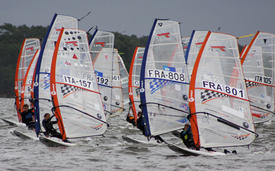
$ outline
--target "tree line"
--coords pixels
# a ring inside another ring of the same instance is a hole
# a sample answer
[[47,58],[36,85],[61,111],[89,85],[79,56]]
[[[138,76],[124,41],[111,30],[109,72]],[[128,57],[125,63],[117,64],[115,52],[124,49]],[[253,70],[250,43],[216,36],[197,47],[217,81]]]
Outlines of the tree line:
[[[0,97],[14,97],[14,80],[17,60],[20,50],[21,45],[25,38],[36,38],[40,39],[41,45],[45,35],[47,31],[48,27],[40,26],[33,26],[29,27],[25,25],[17,26],[8,23],[4,23],[6,24],[0,25],[0,81]],[[118,49],[120,54],[123,59],[127,69],[129,69],[133,53],[136,46],[145,46],[147,40],[147,36],[139,37],[135,35],[125,35],[114,31],[115,37],[115,43],[114,47]],[[91,36],[89,33],[88,37],[91,38]]]

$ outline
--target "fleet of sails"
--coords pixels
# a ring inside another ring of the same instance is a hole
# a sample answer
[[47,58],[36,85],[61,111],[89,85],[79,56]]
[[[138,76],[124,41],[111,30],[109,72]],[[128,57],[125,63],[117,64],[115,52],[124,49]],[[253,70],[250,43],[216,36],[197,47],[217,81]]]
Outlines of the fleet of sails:
[[131,62],[129,75],[118,49],[114,48],[115,38],[113,33],[96,29],[89,43],[87,37],[87,33],[78,28],[78,20],[73,17],[55,14],[50,25],[41,47],[39,39],[31,38],[25,39],[22,45],[17,64],[15,78],[15,102],[19,120],[21,123],[21,112],[24,104],[28,104],[34,108],[35,118],[35,131],[38,137],[44,131],[41,125],[41,121],[45,113],[53,113],[58,123],[58,131],[62,136],[62,141],[101,135],[107,130],[109,117],[116,113],[121,113],[127,109],[132,114],[136,123],[138,119],[138,112],[142,113],[144,128],[144,134],[148,139],[178,130],[182,130],[186,124],[190,123],[196,150],[206,148],[250,145],[257,136],[254,124],[269,121],[274,113],[274,79],[275,35],[270,33],[258,32],[240,55],[237,37],[227,34],[208,31],[193,31],[190,37],[181,38],[180,22],[164,19],[155,19],[146,46],[136,48]]

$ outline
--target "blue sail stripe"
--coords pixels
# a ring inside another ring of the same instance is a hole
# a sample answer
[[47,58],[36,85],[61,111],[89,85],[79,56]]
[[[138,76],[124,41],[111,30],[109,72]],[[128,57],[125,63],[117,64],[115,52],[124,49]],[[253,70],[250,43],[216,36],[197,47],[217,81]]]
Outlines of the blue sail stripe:
[[143,78],[145,79],[149,79],[158,80],[162,80],[172,82],[183,84],[190,84],[187,82],[183,82],[171,80],[167,79],[155,78]]
[[150,46],[150,44],[155,27],[158,20],[159,19],[155,19],[155,20],[152,27],[147,43],[144,53],[141,67],[140,78],[140,87],[145,91],[141,92],[140,91],[140,96],[142,107],[142,111],[144,119],[145,129],[145,136],[150,136],[151,134],[149,122],[149,120],[147,108],[146,102],[145,85],[145,71],[146,63],[148,52],[148,50]]
[[192,42],[195,32],[195,30],[193,30],[189,41],[187,49],[185,55],[185,59],[187,65],[189,53]]

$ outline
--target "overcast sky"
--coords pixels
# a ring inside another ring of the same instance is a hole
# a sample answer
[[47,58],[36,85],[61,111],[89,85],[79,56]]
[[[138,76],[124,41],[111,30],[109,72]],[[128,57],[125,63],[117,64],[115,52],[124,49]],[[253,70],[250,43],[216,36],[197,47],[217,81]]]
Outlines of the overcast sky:
[[229,33],[237,36],[254,33],[258,30],[268,32],[275,33],[275,0],[0,0],[0,24],[9,23],[16,25],[21,25],[25,24],[29,26],[34,25],[39,25],[48,26],[55,12],[56,13],[73,16],[79,18],[84,15],[89,11],[93,12],[80,22],[81,29],[88,30],[91,26],[96,25],[101,29],[111,31],[117,31],[126,34],[134,34],[140,36],[149,34],[154,18],[167,18],[182,22],[181,31],[184,36],[190,35],[192,30],[206,30],[217,31],[219,26],[222,32]]

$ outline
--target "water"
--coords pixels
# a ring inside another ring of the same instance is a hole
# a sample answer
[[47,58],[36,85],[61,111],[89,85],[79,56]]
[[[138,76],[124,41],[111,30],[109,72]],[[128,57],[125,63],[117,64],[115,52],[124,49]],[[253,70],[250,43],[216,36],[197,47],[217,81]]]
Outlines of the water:
[[[220,157],[206,157],[202,156],[194,157],[189,157],[183,156],[171,150],[165,145],[155,145],[134,144],[128,143],[122,140],[121,136],[129,133],[133,131],[126,128],[126,122],[120,117],[111,118],[111,126],[106,133],[104,137],[98,137],[89,141],[82,142],[82,146],[68,147],[48,147],[38,141],[30,140],[24,140],[10,134],[9,130],[13,128],[0,120],[0,170],[164,170],[241,170],[275,170],[275,124],[274,123],[264,125],[256,130],[260,135],[248,150],[247,148],[240,148],[238,155],[228,155]],[[13,99],[0,98],[0,105],[2,106],[0,112],[0,118],[7,118],[16,120],[16,112],[14,109],[14,103]]]

